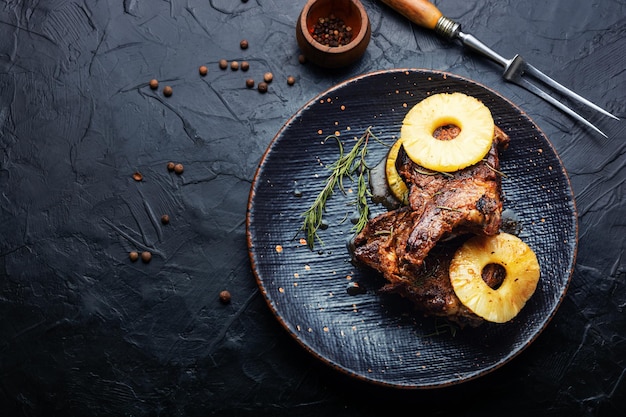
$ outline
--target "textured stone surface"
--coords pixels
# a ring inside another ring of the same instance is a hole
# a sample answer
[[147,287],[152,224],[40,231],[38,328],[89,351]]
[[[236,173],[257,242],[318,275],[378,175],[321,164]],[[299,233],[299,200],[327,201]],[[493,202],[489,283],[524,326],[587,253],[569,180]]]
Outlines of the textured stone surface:
[[[412,24],[378,1],[363,1],[372,23],[372,39],[364,57],[355,66],[330,72],[299,63],[294,28],[303,3],[286,0],[241,2],[234,0],[148,2],[144,1],[49,0],[0,2],[0,405],[7,415],[147,415],[329,415],[346,416],[379,415],[395,403],[440,415],[455,415],[452,399],[469,415],[619,415],[626,400],[625,169],[626,125],[575,106],[610,137],[599,137],[537,97],[501,79],[501,68]],[[432,391],[394,391],[353,381],[319,363],[287,335],[266,306],[251,272],[245,237],[246,204],[255,169],[268,144],[289,117],[318,93],[350,77],[376,70],[406,67],[449,71],[487,85],[523,109],[550,138],[571,178],[579,215],[579,243],[577,263],[568,294],[550,325],[528,349],[506,366],[482,378],[449,389]],[[534,2],[438,0],[441,11],[507,58],[518,53],[551,76],[624,119],[625,111],[626,4],[618,0]],[[266,95],[245,87],[247,77],[259,82],[268,70],[275,76]],[[219,59],[250,62],[248,72],[219,69]],[[130,262],[129,251],[151,251],[151,263]],[[185,165],[181,176],[166,170],[169,161]],[[219,303],[219,293],[226,288],[233,295],[230,304]],[[147,84],[155,77],[161,83],[156,91]],[[209,67],[207,76],[197,74],[200,64]],[[173,88],[172,97],[163,97],[164,86]],[[287,76],[297,77],[296,85],[288,86]],[[164,213],[171,218],[166,226],[159,221]],[[131,177],[137,171],[144,176],[139,183]],[[239,47],[242,38],[250,43],[245,51]]]

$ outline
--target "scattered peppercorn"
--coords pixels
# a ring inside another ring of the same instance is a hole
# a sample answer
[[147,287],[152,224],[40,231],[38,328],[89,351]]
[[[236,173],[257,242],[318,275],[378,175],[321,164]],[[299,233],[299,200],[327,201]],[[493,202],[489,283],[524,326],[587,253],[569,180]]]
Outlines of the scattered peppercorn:
[[230,303],[231,299],[231,295],[229,291],[225,290],[224,290],[219,293],[219,299],[221,303],[226,304]]
[[170,220],[169,215],[165,214],[161,216],[161,223],[165,225],[168,224],[169,224]]
[[174,168],[174,172],[179,175],[183,173],[184,169],[184,168],[183,164],[179,163],[177,163]]
[[134,172],[132,176],[135,181],[142,181],[143,177],[141,173],[139,172]]
[[260,82],[257,87],[258,91],[262,93],[266,93],[268,90],[268,84],[265,82]]
[[165,86],[163,90],[163,92],[164,96],[169,97],[173,94],[173,90],[171,86]]
[[239,62],[235,61],[232,61],[230,65],[231,70],[236,71],[239,69]]
[[300,64],[304,64],[306,63],[306,59],[305,55],[301,54],[298,56],[298,60]]
[[225,59],[221,59],[219,62],[219,67],[222,69],[226,69],[228,66],[228,61]]
[[250,66],[249,63],[250,62],[244,61],[241,64],[241,70],[244,71],[248,71]]
[[139,255],[138,252],[134,251],[131,251],[129,254],[129,258],[131,262],[135,262],[139,259]]
[[249,88],[253,88],[255,84],[254,80],[250,78],[246,80],[246,87]]
[[273,79],[273,74],[270,72],[266,72],[264,75],[264,81],[268,83],[271,83]]
[[208,68],[205,66],[203,65],[199,67],[199,72],[201,76],[203,76],[207,75],[208,71]]
[[346,25],[342,19],[331,14],[328,18],[320,17],[314,26],[313,26],[311,35],[314,40],[326,46],[335,47],[346,45],[352,40],[353,33],[351,27]]
[[151,89],[155,90],[157,89],[159,84],[158,81],[159,80],[153,79],[149,81],[149,85]]
[[141,254],[141,258],[144,263],[146,263],[150,262],[151,258],[152,258],[152,254],[148,251],[143,251]]
[[240,48],[245,50],[246,49],[247,49],[249,45],[248,41],[244,39],[240,41]]
[[287,79],[287,84],[291,86],[294,85],[296,80],[295,77],[291,76],[288,76]]
[[175,167],[175,163],[170,161],[170,162],[167,163],[167,170],[170,171],[174,171]]

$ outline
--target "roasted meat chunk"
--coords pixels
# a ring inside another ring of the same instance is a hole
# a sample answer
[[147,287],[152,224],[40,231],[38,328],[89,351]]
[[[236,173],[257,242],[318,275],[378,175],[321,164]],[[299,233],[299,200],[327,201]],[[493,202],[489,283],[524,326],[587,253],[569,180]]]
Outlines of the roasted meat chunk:
[[509,137],[497,127],[491,149],[482,161],[466,168],[452,173],[438,173],[430,171],[414,163],[401,148],[396,164],[397,170],[409,188],[409,207],[419,214],[419,219],[415,224],[407,241],[404,255],[409,262],[419,265],[439,240],[453,233],[457,234],[468,233],[492,235],[498,232],[501,221],[502,202],[501,193],[501,180],[499,170],[499,150],[506,148],[509,142]]
[[[456,296],[450,283],[448,268],[454,252],[464,237],[477,234],[492,235],[498,233],[501,223],[502,200],[499,167],[499,151],[508,147],[509,137],[497,127],[492,146],[484,159],[476,164],[452,173],[431,172],[414,163],[401,148],[395,166],[409,189],[409,205],[381,214],[370,220],[366,226],[354,239],[353,255],[356,262],[374,269],[382,274],[388,283],[382,288],[382,292],[395,292],[411,300],[419,310],[427,315],[445,317],[462,325],[477,325],[482,320],[462,305]],[[495,270],[486,272],[486,282],[496,282],[498,278]]]

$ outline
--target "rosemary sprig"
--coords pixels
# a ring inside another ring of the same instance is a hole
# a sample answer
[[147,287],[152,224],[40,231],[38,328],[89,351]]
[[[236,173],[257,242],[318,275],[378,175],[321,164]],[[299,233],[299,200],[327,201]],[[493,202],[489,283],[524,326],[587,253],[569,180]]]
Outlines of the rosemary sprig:
[[425,337],[431,337],[438,336],[449,332],[453,338],[454,336],[455,338],[458,328],[459,330],[458,326],[452,323],[446,321],[442,321],[436,318],[434,322],[434,331],[430,333],[425,335]]
[[414,171],[420,174],[424,175],[435,176],[433,175],[441,174],[450,178],[454,177],[454,175],[450,173],[442,171],[428,170],[430,171],[423,170],[416,167],[415,169],[414,167]]
[[445,210],[459,212],[462,211],[456,208],[445,206],[437,205],[436,207],[442,210]]
[[507,178],[507,175],[501,171],[499,170],[498,170],[490,164],[488,162],[486,158],[482,159],[482,160],[488,168],[497,174],[501,175],[502,177]]
[[390,226],[392,227],[388,230],[378,230],[374,231],[374,235],[378,236],[385,235],[393,236],[394,230],[393,226]]
[[316,240],[323,244],[317,233],[322,223],[327,201],[332,195],[336,186],[346,195],[344,183],[345,177],[353,181],[353,175],[357,172],[357,196],[356,203],[359,214],[359,218],[353,229],[358,232],[363,228],[369,219],[369,212],[368,197],[370,193],[368,188],[369,174],[369,168],[366,163],[367,146],[370,136],[378,140],[369,126],[365,132],[355,143],[349,153],[344,153],[343,145],[340,139],[334,135],[327,136],[325,140],[335,139],[339,148],[339,157],[329,168],[331,172],[327,179],[324,187],[317,196],[310,208],[303,213],[304,220],[299,231],[305,231],[309,248],[313,249]]
[[356,163],[355,169],[358,171],[357,186],[357,198],[356,203],[359,216],[357,221],[352,229],[358,233],[363,229],[369,220],[369,212],[368,197],[372,196],[367,184],[369,181],[370,170],[366,163],[365,158],[367,154],[367,144],[369,137],[371,134],[370,128],[367,128],[365,135],[365,141],[359,153],[360,158]]

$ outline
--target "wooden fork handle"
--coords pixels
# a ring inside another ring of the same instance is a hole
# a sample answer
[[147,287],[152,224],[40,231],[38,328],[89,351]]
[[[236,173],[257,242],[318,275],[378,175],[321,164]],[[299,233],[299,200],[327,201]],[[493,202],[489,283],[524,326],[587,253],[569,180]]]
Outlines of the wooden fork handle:
[[413,22],[423,27],[434,30],[440,17],[442,17],[442,14],[436,6],[427,0],[380,0]]

